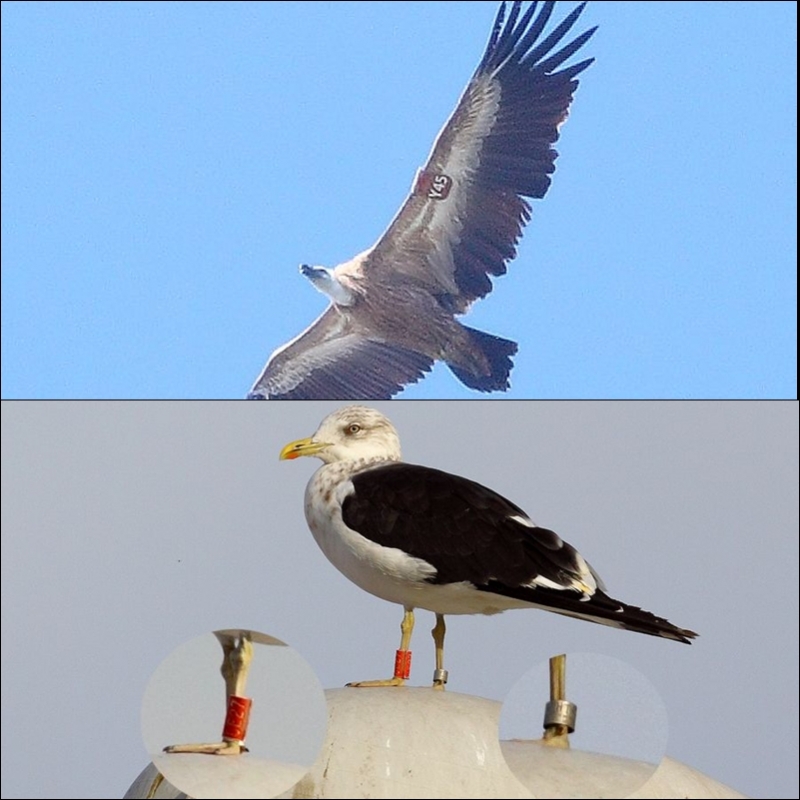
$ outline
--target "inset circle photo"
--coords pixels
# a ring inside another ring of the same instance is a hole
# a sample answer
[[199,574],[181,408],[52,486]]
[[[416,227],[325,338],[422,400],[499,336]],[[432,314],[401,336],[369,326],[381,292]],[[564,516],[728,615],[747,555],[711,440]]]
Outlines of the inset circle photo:
[[286,792],[306,775],[318,757],[326,735],[328,714],[324,691],[312,668],[297,652],[277,638],[259,632],[234,628],[207,633],[180,646],[157,667],[146,688],[142,709],[142,729],[145,746],[157,770],[171,785],[193,798],[269,798]]
[[650,779],[666,754],[668,735],[668,717],[665,704],[653,684],[636,668],[621,659],[593,653],[573,653],[545,661],[530,670],[514,685],[503,704],[500,722],[501,749],[508,765],[519,781],[537,797],[564,798],[627,798]]

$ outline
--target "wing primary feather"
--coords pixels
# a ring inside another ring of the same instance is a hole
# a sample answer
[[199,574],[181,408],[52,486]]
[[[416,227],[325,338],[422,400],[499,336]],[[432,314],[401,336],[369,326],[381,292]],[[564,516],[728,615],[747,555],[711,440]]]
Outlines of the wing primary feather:
[[[585,44],[597,30],[596,26],[583,34],[562,49],[546,60],[537,65],[539,69],[546,73],[552,72]],[[559,76],[570,74],[570,77],[575,75],[574,68],[558,73]],[[582,69],[586,69],[595,59],[590,59],[582,63]]]
[[506,14],[506,2],[502,2],[498,10],[490,37],[485,50],[484,55],[476,71],[476,75],[480,73],[484,70],[496,47],[500,36],[501,35]]
[[[564,77],[565,79],[570,80],[574,78],[594,63],[595,59],[593,58],[589,58],[579,63],[560,71],[559,75]],[[592,32],[597,29],[595,28]]]
[[[551,51],[564,37],[574,25],[580,16],[585,7],[585,3],[575,9],[540,43],[528,53],[520,52],[525,57],[520,60],[523,64],[534,63]],[[586,42],[585,38],[582,43]]]
[[[519,31],[522,26],[517,27],[516,23],[519,17],[521,6],[521,2],[514,2],[510,13],[494,49],[492,56],[492,62],[496,64],[504,61],[513,51],[520,34]],[[526,20],[523,18],[523,26]]]
[[524,34],[534,16],[538,3],[539,2],[532,2],[523,17],[518,27],[519,33],[520,36]]
[[555,2],[548,2],[532,26],[525,35],[519,42],[518,51],[521,59],[529,49],[533,46],[544,29],[551,16],[555,6]]

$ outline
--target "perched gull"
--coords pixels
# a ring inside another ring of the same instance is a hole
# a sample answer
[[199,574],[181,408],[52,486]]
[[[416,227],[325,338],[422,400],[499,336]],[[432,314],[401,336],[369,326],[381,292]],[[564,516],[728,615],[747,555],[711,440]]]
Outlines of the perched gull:
[[577,551],[552,531],[533,522],[525,511],[489,488],[457,475],[401,461],[400,439],[392,423],[380,412],[363,406],[348,406],[325,417],[313,437],[289,443],[280,453],[281,460],[315,455],[325,463],[310,479],[305,494],[305,515],[313,536],[329,560],[349,579],[368,592],[404,607],[401,642],[392,679],[350,684],[358,686],[402,685],[410,672],[410,643],[416,607],[436,613],[434,687],[442,688],[448,677],[443,664],[445,614],[492,614],[515,608],[540,608],[589,621],[687,643],[697,635],[651,613],[609,597],[598,574]]

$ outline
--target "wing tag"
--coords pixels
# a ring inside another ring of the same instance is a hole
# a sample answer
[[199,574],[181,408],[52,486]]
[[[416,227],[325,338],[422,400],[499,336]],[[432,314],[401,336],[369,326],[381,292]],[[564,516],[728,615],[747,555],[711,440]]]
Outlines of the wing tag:
[[419,195],[423,195],[432,200],[445,200],[450,194],[453,184],[453,180],[447,175],[428,172],[421,169],[418,173],[414,188],[414,194]]

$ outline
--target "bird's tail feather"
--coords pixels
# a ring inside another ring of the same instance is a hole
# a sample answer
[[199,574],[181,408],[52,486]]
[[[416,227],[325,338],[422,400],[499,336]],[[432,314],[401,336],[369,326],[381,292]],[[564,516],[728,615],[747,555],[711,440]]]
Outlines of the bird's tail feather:
[[447,365],[457,378],[469,388],[482,392],[505,391],[510,388],[510,374],[513,367],[512,357],[517,353],[518,345],[514,342],[483,332],[465,326],[461,326],[469,337],[471,345],[481,353],[488,365],[489,370],[488,374],[480,374],[463,366],[448,361]]
[[598,588],[589,600],[580,600],[577,595],[565,591],[553,590],[542,587],[532,589],[525,587],[512,588],[490,583],[485,589],[526,601],[536,606],[572,617],[646,634],[674,640],[689,644],[698,635],[691,630],[679,628],[667,620],[635,606],[628,605],[609,596]]

